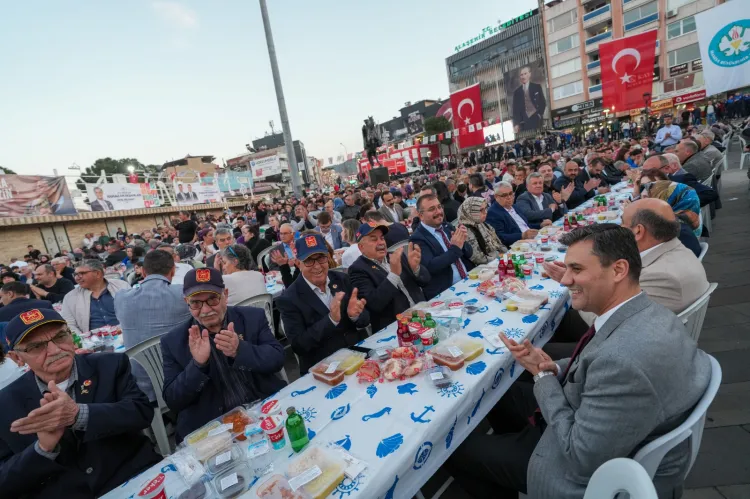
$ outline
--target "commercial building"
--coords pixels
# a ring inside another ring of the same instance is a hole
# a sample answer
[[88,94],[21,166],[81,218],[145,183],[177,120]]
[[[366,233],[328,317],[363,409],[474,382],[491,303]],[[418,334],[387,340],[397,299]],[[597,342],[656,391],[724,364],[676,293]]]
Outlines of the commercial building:
[[[546,101],[549,102],[549,90],[546,83],[546,71],[542,62],[544,57],[544,46],[541,16],[537,8],[525,14],[494,27],[485,27],[477,36],[456,46],[455,53],[446,59],[446,69],[451,93],[476,83],[480,83],[482,102],[483,120],[493,120],[498,122],[497,129],[501,128],[500,123],[513,121],[513,95],[519,87],[518,76],[522,67],[530,65],[535,68],[531,80],[541,86]],[[549,124],[549,105],[544,108],[541,129]],[[536,135],[534,130],[520,132],[520,137]],[[494,131],[485,130],[485,137]],[[506,142],[514,138],[505,136]]]
[[425,119],[435,116],[444,102],[437,100],[424,99],[414,103],[408,101],[399,111],[399,115],[389,120],[379,123],[381,137],[384,144],[394,144],[411,139],[423,134],[424,130],[423,124]]
[[[593,126],[613,118],[628,116],[628,112],[602,109],[602,92],[599,47],[602,43],[651,30],[658,30],[652,96],[652,110],[665,110],[699,101],[706,97],[694,15],[711,8],[724,0],[553,0],[547,2],[543,12],[553,125],[561,129],[578,125]],[[631,115],[636,116],[641,111],[633,110]]]

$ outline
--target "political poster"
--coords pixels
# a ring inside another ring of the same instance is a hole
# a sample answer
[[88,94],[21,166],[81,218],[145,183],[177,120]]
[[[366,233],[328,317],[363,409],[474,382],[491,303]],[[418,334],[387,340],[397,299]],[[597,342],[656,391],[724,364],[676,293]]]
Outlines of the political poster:
[[279,155],[275,154],[269,156],[252,160],[250,164],[253,180],[257,181],[273,175],[277,175],[282,173],[281,161]]
[[178,205],[186,206],[198,204],[223,202],[223,199],[220,188],[215,184],[202,184],[199,182],[190,183],[184,182],[175,182],[175,199]]
[[14,217],[52,215],[73,215],[77,213],[64,177],[13,175],[0,175],[0,217]]
[[107,183],[98,185],[88,184],[86,187],[90,206],[92,211],[101,212],[145,208],[145,204],[142,190],[139,184],[133,184]]
[[705,84],[707,95],[713,95],[746,86],[750,83],[750,19],[747,14],[750,10],[750,0],[734,0],[696,14],[695,19]]
[[511,115],[514,133],[526,132],[539,130],[543,125],[544,115],[547,108],[548,94],[543,61],[539,60],[504,73],[504,82],[506,95],[511,102]]

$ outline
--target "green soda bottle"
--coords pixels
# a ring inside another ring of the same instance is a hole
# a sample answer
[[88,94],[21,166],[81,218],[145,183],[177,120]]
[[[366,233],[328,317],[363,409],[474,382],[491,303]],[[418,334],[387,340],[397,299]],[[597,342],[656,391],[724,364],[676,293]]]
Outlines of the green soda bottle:
[[415,323],[422,324],[422,321],[419,315],[418,311],[414,310],[412,314],[411,322]]
[[427,312],[425,318],[423,325],[426,329],[427,328],[433,329],[434,332],[433,337],[433,346],[437,344],[438,342],[437,325],[436,321],[432,318],[431,313]]
[[288,416],[285,424],[287,432],[293,451],[298,452],[304,448],[309,442],[308,432],[305,427],[304,420],[296,411],[293,406],[286,409]]
[[76,334],[78,333],[73,333],[73,337],[74,345],[76,348],[82,348],[82,343],[81,338]]

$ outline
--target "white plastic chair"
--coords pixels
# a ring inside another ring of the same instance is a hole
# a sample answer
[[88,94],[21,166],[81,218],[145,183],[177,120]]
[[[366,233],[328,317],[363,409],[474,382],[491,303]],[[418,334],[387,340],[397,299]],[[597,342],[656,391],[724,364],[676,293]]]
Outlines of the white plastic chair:
[[711,377],[708,387],[691,414],[680,426],[646,445],[637,452],[633,459],[641,464],[652,480],[660,463],[668,452],[686,439],[691,438],[690,447],[691,457],[685,476],[689,474],[697,456],[699,450],[707,412],[720,387],[722,376],[722,370],[717,360],[709,355],[712,370]]
[[637,499],[659,499],[652,481],[645,469],[636,461],[626,458],[615,458],[601,465],[593,474],[585,491],[584,499],[612,499],[621,493],[627,493],[629,497]]
[[140,343],[132,347],[125,352],[128,357],[136,362],[144,368],[153,386],[156,397],[157,405],[151,425],[159,451],[164,456],[168,456],[172,451],[167,434],[166,428],[163,421],[163,414],[169,411],[168,407],[163,399],[162,394],[164,382],[162,353],[160,345],[160,337],[157,336]]
[[270,247],[263,250],[259,253],[256,260],[257,260],[257,265],[259,270],[263,269],[263,265],[264,259],[274,248],[274,246],[270,246]]
[[699,257],[698,255],[698,260],[702,262],[708,250],[709,246],[710,245],[706,242],[700,242],[701,251]]
[[746,148],[748,144],[746,140],[740,135],[738,135],[738,137],[740,141],[742,149],[741,154],[740,166],[740,170],[742,170],[744,166],[745,159],[750,157],[750,152],[745,152],[745,148]]
[[710,204],[709,204],[702,207],[700,212],[702,225],[708,230],[709,238],[712,232],[712,222],[710,208]]
[[409,243],[409,239],[396,243],[386,249],[388,253],[392,253],[394,252],[398,249],[407,247]]
[[718,285],[717,283],[711,283],[708,290],[692,304],[677,316],[682,321],[691,337],[697,342],[700,335],[711,294],[714,292]]
[[[273,295],[266,293],[249,298],[238,303],[236,306],[249,306],[264,309],[265,314],[270,328],[271,328],[272,334],[275,330],[273,312]],[[281,378],[288,383],[289,382],[288,375],[283,367],[278,373]]]

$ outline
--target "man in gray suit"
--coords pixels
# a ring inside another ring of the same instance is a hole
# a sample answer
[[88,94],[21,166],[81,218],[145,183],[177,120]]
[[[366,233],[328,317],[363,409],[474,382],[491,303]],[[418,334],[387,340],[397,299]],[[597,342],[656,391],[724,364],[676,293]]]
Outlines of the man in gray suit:
[[[613,458],[631,457],[645,444],[679,426],[689,415],[709,384],[712,369],[708,356],[697,348],[680,321],[672,312],[650,300],[639,288],[641,262],[635,238],[630,230],[613,224],[603,224],[579,228],[561,238],[560,242],[570,247],[565,257],[566,271],[561,282],[570,290],[573,308],[597,314],[595,324],[581,339],[572,357],[556,362],[527,340],[520,344],[502,337],[517,362],[533,376],[534,384],[516,383],[487,416],[496,432],[492,435],[477,432],[469,436],[450,459],[454,477],[464,489],[475,497],[516,498],[519,490],[536,499],[579,499],[583,496],[590,477],[599,466]],[[689,441],[685,441],[666,455],[653,478],[660,498],[679,497],[690,457]]]
[[544,192],[544,178],[540,173],[534,172],[529,175],[526,180],[527,191],[521,194],[515,201],[515,208],[528,218],[529,223],[536,223],[540,224],[545,220],[555,221],[568,211],[567,207],[565,203],[569,197],[572,190],[566,189],[561,195],[562,197],[560,205],[556,202],[552,195]]
[[382,205],[378,210],[389,223],[397,223],[403,221],[404,218],[403,213],[403,209],[399,204],[395,203],[393,194],[389,191],[385,191],[382,195]]

